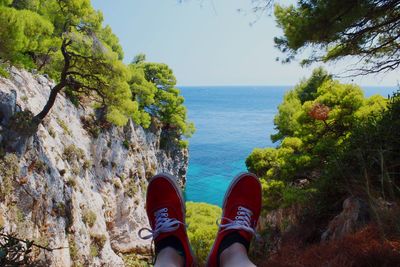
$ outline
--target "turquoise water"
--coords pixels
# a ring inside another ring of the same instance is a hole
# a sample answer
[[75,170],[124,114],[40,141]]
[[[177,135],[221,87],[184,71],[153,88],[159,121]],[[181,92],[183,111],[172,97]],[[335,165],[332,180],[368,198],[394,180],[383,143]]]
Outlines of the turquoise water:
[[[285,91],[293,86],[235,86],[209,87],[180,87],[182,94],[185,98],[185,105],[187,106],[189,119],[195,123],[197,131],[190,140],[189,151],[190,155],[185,196],[187,201],[205,202],[221,206],[225,191],[233,177],[241,172],[246,171],[245,159],[255,147],[263,147],[274,146],[269,137],[274,133],[273,119],[277,111],[277,106],[281,103]],[[386,88],[364,87],[367,96],[380,92],[384,97],[393,92],[394,88]]]

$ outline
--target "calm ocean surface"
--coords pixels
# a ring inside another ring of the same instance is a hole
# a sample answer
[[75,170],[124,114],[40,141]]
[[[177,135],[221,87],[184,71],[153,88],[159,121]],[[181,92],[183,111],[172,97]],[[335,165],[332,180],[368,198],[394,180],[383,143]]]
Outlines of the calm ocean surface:
[[[269,137],[274,131],[273,119],[286,91],[293,86],[226,86],[216,87],[209,86],[205,87],[180,87],[182,94],[185,98],[185,104],[188,110],[189,119],[195,123],[196,132],[190,140],[189,152],[190,156],[185,193],[186,201],[205,202],[221,206],[225,191],[233,177],[237,174],[246,170],[245,159],[255,147],[263,147],[274,146]],[[364,92],[368,96],[378,93],[386,96],[396,89],[392,88],[365,87]]]

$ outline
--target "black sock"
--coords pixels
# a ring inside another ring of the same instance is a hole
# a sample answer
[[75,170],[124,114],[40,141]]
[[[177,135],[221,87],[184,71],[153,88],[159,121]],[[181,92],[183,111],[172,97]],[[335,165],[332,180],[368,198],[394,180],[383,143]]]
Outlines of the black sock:
[[219,247],[218,250],[217,258],[218,262],[218,266],[220,266],[220,256],[223,251],[230,246],[235,243],[239,243],[243,245],[246,249],[248,252],[250,243],[236,231],[235,231],[226,235],[221,242]]
[[170,247],[176,250],[178,254],[182,256],[185,260],[185,252],[182,244],[180,240],[175,236],[171,235],[171,236],[165,238],[159,241],[155,244],[155,254],[157,258],[157,256],[161,250],[167,247]]

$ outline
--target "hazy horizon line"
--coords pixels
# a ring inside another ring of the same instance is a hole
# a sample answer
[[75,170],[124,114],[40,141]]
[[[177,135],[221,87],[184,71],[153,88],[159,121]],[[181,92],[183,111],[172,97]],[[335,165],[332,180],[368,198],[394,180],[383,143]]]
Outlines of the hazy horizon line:
[[[286,84],[288,85],[260,84],[253,84],[255,85],[249,84],[239,84],[231,85],[229,84],[225,85],[221,85],[204,84],[200,85],[177,85],[176,87],[221,87],[263,87],[267,86],[270,87],[274,86],[281,87],[291,87],[296,86],[296,84],[290,85]],[[400,86],[398,85],[363,85],[355,84],[361,87],[378,87],[395,88],[399,88],[400,90]]]

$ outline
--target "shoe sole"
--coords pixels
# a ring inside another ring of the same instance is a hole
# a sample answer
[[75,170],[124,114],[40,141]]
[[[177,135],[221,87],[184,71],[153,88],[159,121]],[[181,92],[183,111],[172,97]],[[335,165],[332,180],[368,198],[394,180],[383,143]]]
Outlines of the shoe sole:
[[[154,180],[162,178],[167,179],[173,187],[178,195],[181,203],[181,209],[183,215],[184,213],[183,222],[186,227],[186,207],[183,195],[181,190],[178,184],[177,183],[177,178],[167,173],[159,173],[151,178],[148,183],[149,186]],[[195,263],[194,255],[195,255],[190,245],[190,243],[187,235],[186,234],[187,240],[187,242],[189,246],[189,249],[191,253],[193,259],[193,263],[191,267],[196,266],[196,261]],[[147,192],[146,194],[146,201],[147,199]]]
[[[243,172],[241,173],[240,173],[233,178],[224,196],[223,206],[222,207],[223,213],[221,217],[224,217],[224,213],[228,196],[231,192],[235,186],[240,180],[242,177],[246,176],[250,176],[257,180],[258,183],[260,183],[259,179],[255,174],[247,172]],[[214,250],[215,242],[214,243],[207,258],[207,264],[209,261],[209,259],[211,255],[211,252]],[[219,228],[218,231],[219,233]],[[260,185],[261,187],[261,184]]]

